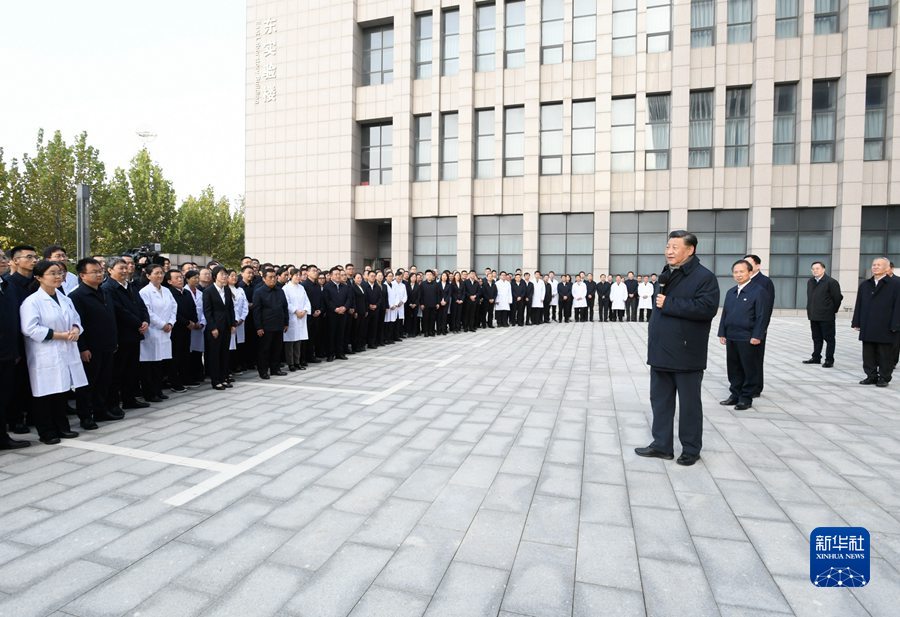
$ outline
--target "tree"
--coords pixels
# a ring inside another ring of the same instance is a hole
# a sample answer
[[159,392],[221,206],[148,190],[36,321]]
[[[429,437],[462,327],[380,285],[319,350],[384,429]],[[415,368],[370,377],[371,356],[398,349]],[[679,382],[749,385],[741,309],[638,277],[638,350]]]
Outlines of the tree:
[[224,195],[217,198],[212,187],[208,186],[198,197],[188,196],[178,210],[163,247],[167,252],[187,254],[199,254],[213,256],[231,265],[236,265],[242,255],[243,247],[244,229],[243,202],[236,212],[232,214],[229,201]]

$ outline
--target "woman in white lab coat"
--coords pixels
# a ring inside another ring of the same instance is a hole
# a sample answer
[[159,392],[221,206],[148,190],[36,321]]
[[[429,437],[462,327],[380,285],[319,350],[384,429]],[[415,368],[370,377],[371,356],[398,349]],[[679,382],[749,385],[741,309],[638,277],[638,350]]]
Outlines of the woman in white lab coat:
[[610,321],[624,321],[625,311],[625,304],[628,298],[628,293],[627,288],[623,282],[621,275],[617,275],[615,281],[611,286],[609,298],[611,304],[610,317]]
[[185,276],[187,287],[195,303],[198,317],[195,329],[191,331],[190,350],[190,371],[193,381],[199,383],[205,381],[205,374],[203,362],[203,355],[205,347],[204,340],[204,328],[206,324],[205,317],[203,310],[202,291],[199,286],[199,271],[190,269]]
[[395,340],[399,340],[399,336],[397,328],[398,309],[398,305],[402,305],[402,301],[394,284],[394,275],[392,271],[386,270],[384,283],[387,293],[387,304],[385,308],[385,313],[384,342],[392,345]]
[[509,317],[512,301],[512,295],[511,284],[508,278],[509,275],[505,272],[501,272],[500,278],[496,283],[497,291],[496,306],[495,308],[497,316],[498,327],[509,327]]
[[149,283],[140,290],[139,294],[149,313],[149,327],[140,345],[141,380],[144,399],[148,402],[160,402],[169,397],[162,392],[162,384],[164,373],[164,363],[172,359],[171,332],[175,323],[177,311],[177,304],[170,290],[162,285],[164,270],[161,265],[152,264],[145,269]]
[[288,304],[288,328],[284,335],[284,354],[289,371],[306,370],[307,365],[304,359],[304,354],[308,338],[307,316],[311,309],[311,304],[305,289],[301,283],[302,274],[300,269],[292,268],[290,278],[287,284],[282,288]]
[[652,297],[654,290],[654,286],[649,281],[649,277],[644,275],[642,282],[639,283],[637,292],[639,299],[638,307],[639,313],[639,321],[643,322],[645,315],[648,322],[649,322],[652,309]]
[[232,373],[242,373],[239,360],[242,354],[245,341],[245,323],[249,310],[249,305],[245,291],[241,288],[236,286],[239,279],[237,270],[228,270],[228,283],[232,292],[234,305],[236,323],[237,323],[235,330],[232,334],[230,344],[229,361]]
[[88,385],[77,344],[82,328],[80,318],[71,300],[62,293],[57,292],[62,283],[66,271],[62,265],[54,261],[42,260],[35,265],[33,273],[40,288],[25,299],[20,308],[21,331],[24,336],[27,365],[32,394],[32,415],[41,442],[48,444],[58,444],[61,438],[75,438],[79,434],[71,430],[67,416],[66,396],[71,390]]
[[587,287],[580,274],[578,274],[575,281],[572,285],[572,292],[573,306],[575,313],[575,320],[579,322],[587,322]]

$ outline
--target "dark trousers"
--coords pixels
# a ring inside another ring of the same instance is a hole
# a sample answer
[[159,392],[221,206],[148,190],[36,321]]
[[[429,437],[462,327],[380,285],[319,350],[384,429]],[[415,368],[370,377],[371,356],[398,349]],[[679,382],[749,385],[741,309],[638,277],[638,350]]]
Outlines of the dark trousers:
[[510,311],[506,310],[496,310],[497,321],[498,327],[509,327],[509,321]]
[[435,322],[438,309],[427,305],[423,310],[423,333],[425,337],[435,336]]
[[651,448],[673,455],[674,421],[677,394],[679,411],[679,437],[682,447],[683,453],[695,455],[700,453],[702,446],[702,435],[703,421],[701,395],[702,371],[680,372],[662,371],[651,367],[650,397],[653,414],[652,429],[653,440]]
[[587,298],[587,314],[590,322],[594,320],[594,307],[595,303],[593,298]]
[[610,307],[609,302],[604,298],[599,299],[598,312],[598,320],[602,322],[609,321],[610,317]]
[[67,398],[68,392],[62,392],[33,398],[32,412],[34,423],[40,438],[44,439],[56,437],[60,437],[60,432],[67,432],[71,430],[67,415]]
[[146,399],[155,397],[162,393],[162,384],[164,372],[164,361],[158,361],[150,362],[142,361],[140,364],[142,389],[143,397]]
[[210,376],[212,387],[226,382],[228,375],[228,368],[230,337],[230,328],[221,328],[218,332],[218,337],[213,337],[210,330],[208,325],[205,334],[205,359],[207,372]]
[[638,297],[636,296],[627,298],[625,303],[626,307],[626,315],[628,321],[637,321],[637,315]]
[[353,340],[353,322],[355,321],[353,317],[350,313],[346,313],[344,320],[344,333],[343,346],[341,349],[341,353],[345,353],[352,344]]
[[139,349],[139,341],[125,342],[119,341],[114,360],[112,383],[108,399],[111,407],[135,402],[138,391]]
[[[246,369],[254,367],[256,363],[258,338],[256,335],[256,328],[251,311],[247,317],[244,324],[245,342],[241,345],[237,345],[240,352],[240,359],[241,368]],[[311,319],[307,317],[307,325]],[[175,353],[173,348],[173,358]]]
[[621,322],[625,320],[625,315],[626,311],[621,309],[611,309],[609,314],[610,320],[614,322],[617,321]]
[[651,309],[639,309],[639,314],[638,321],[642,321],[641,322],[645,321],[645,316],[647,321],[651,320],[650,319]]
[[7,428],[7,423],[11,421],[8,415],[11,401],[13,397],[13,386],[15,382],[15,372],[16,366],[14,360],[0,361],[0,439],[3,439],[6,434]]
[[405,312],[405,323],[407,335],[410,337],[415,337],[418,333],[418,304],[413,307],[407,305]]
[[835,340],[836,328],[835,319],[827,321],[810,321],[811,332],[813,341],[813,349],[812,358],[818,362],[822,359],[823,342],[826,346],[825,361],[834,363]]
[[461,329],[462,315],[462,309],[463,305],[458,303],[454,300],[451,305],[450,317],[451,323],[451,331],[457,332]]
[[543,311],[543,307],[532,307],[530,309],[531,325],[538,325],[542,323]]
[[189,371],[193,381],[201,383],[205,380],[206,373],[203,361],[203,352],[195,351],[190,351],[190,367]]
[[561,312],[557,311],[558,306],[545,305],[542,316],[543,323],[548,323],[552,319],[557,321],[561,321]]
[[380,342],[378,336],[380,329],[378,319],[380,313],[383,322],[383,313],[377,309],[369,312],[366,318],[366,326],[367,344],[371,347],[376,347]]
[[476,318],[478,306],[477,302],[472,301],[467,298],[464,302],[463,307],[463,326],[465,331],[474,331],[476,324]]
[[107,412],[110,407],[107,398],[112,380],[115,351],[109,351],[92,352],[90,362],[82,363],[89,384],[76,390],[76,406],[78,416],[83,419],[92,418],[94,414],[101,414]]
[[731,397],[742,403],[751,403],[754,394],[758,389],[759,377],[757,371],[758,365],[759,345],[753,345],[748,341],[735,341],[727,340],[726,345],[727,374],[729,380]]
[[346,314],[330,313],[327,318],[329,339],[328,357],[345,354],[344,337],[346,329]]
[[7,421],[10,425],[21,424],[26,424],[28,415],[32,408],[32,395],[26,360],[24,355],[15,366],[14,373],[14,382],[12,388],[11,404],[7,412]]
[[[263,336],[257,338],[257,356],[256,365],[260,376],[265,375],[279,370],[283,346],[283,338],[284,334],[283,330],[277,330],[275,331],[264,331]],[[254,332],[253,336],[258,336]]]
[[588,308],[586,307],[575,308],[575,322],[587,322],[587,316]]
[[891,379],[894,366],[894,343],[879,343],[863,342],[862,346],[863,364],[863,368],[868,378],[879,379],[889,382]]
[[440,306],[436,311],[437,333],[444,336],[447,332],[449,315],[449,306]]
[[367,317],[356,314],[353,319],[351,328],[352,334],[352,346],[354,351],[360,351],[365,348],[367,337]]
[[757,361],[758,380],[759,388],[754,395],[756,397],[760,396],[763,390],[764,384],[764,360],[766,348],[766,339],[763,338],[759,347],[759,352],[756,357]]
[[[168,380],[171,387],[176,388],[192,381],[190,370],[190,331],[185,328],[183,333],[174,331],[171,338],[172,344],[172,358],[169,363]],[[252,335],[252,331],[246,330],[248,340]],[[242,348],[239,344],[238,349]],[[246,342],[243,347],[246,348]]]
[[493,327],[495,307],[495,304],[488,301],[483,306],[483,312],[482,327]]
[[526,307],[524,301],[518,301],[513,305],[515,313],[514,314],[514,324],[517,326],[524,326],[525,322],[525,317]]
[[[308,344],[304,349],[305,356],[304,361],[308,363],[316,357],[317,353],[318,330],[321,326],[322,317],[315,318],[311,313],[307,316],[306,324],[307,323]],[[257,351],[260,343],[262,337],[258,337],[256,340]],[[265,367],[257,367],[268,371],[268,365]],[[255,358],[259,358],[258,350]]]
[[323,312],[318,318],[313,318],[316,323],[316,330],[314,344],[313,342],[314,348],[315,356],[320,358],[329,355],[329,333],[326,316]]

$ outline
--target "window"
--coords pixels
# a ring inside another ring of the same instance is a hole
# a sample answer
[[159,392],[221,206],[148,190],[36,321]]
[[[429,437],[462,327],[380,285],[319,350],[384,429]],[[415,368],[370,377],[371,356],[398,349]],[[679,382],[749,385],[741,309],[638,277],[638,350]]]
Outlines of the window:
[[414,116],[414,168],[413,181],[429,181],[431,178],[431,152],[432,138],[431,136],[432,124],[430,115]]
[[541,64],[558,64],[563,62],[563,24],[564,12],[562,0],[542,0],[541,5],[542,9],[541,24]]
[[734,285],[732,274],[732,264],[747,255],[747,236],[748,210],[689,210],[688,215],[688,229],[698,237],[697,251],[706,267],[715,273],[719,282],[721,294],[721,303],[725,300],[724,292]]
[[668,212],[612,212],[610,216],[610,275],[620,274],[624,277],[628,271],[634,271],[636,275],[660,272],[665,263],[664,253],[668,238]]
[[741,87],[739,88],[727,88],[726,94],[725,160],[725,167],[734,167],[749,166],[750,121],[751,87]]
[[611,128],[611,172],[634,171],[635,97],[612,99]]
[[415,79],[422,79],[431,77],[432,73],[432,16],[431,12],[415,16]]
[[647,34],[646,49],[647,53],[657,53],[671,50],[671,0],[647,0],[646,26]]
[[813,80],[812,104],[811,163],[829,163],[835,160],[836,105],[837,97],[837,80]]
[[799,33],[798,23],[799,21],[798,4],[799,0],[776,0],[776,38],[790,38],[797,37]]
[[613,0],[612,5],[613,9],[612,50],[614,56],[621,56],[634,55],[636,51],[636,0]]
[[562,114],[562,103],[541,104],[540,127],[540,175],[558,175],[562,173],[562,153],[563,137]]
[[665,170],[669,168],[670,104],[670,94],[665,94],[647,95],[647,124],[645,130],[646,139],[645,158],[645,170]]
[[797,85],[792,83],[789,84],[775,84],[773,140],[773,165],[790,165],[795,164]]
[[476,49],[475,66],[476,72],[487,72],[495,70],[495,62],[496,38],[495,34],[496,18],[496,10],[495,3],[476,5],[476,36],[475,45]]
[[831,264],[833,208],[773,208],[771,212],[770,261],[768,274],[772,280],[775,288],[775,308],[805,308],[807,281],[810,275],[810,266],[813,261],[820,260],[827,264]]
[[361,185],[381,185],[391,183],[392,175],[392,123],[361,124]]
[[520,68],[524,66],[525,60],[525,0],[515,0],[506,3],[505,28],[505,68]]
[[727,9],[728,24],[727,29],[727,42],[730,44],[745,43],[752,41],[752,17],[753,9],[752,0],[728,0]]
[[572,155],[571,174],[591,174],[595,172],[595,135],[596,111],[594,99],[584,101],[572,101]]
[[712,47],[715,43],[715,0],[691,0],[691,48]]
[[459,8],[442,11],[442,18],[442,75],[447,76],[457,75],[459,71]]
[[592,271],[593,259],[593,213],[572,213],[570,214],[541,214],[539,218],[539,269],[543,272],[555,271],[560,276],[564,273],[577,273],[581,271]]
[[489,215],[489,216],[474,216],[474,246],[475,266],[476,272],[481,272],[488,267],[501,271],[513,272],[522,265],[523,239],[523,228],[522,215]]
[[712,167],[713,157],[714,103],[714,93],[711,89],[703,91],[691,91],[690,96],[689,121],[689,168],[705,168]]
[[524,106],[504,108],[504,176],[510,177],[524,175]]
[[883,160],[886,123],[887,99],[888,92],[887,87],[888,78],[884,76],[868,76],[866,90],[865,138],[864,147],[864,160],[868,161]]
[[891,0],[869,0],[869,28],[871,29],[891,27],[891,13],[890,8]]
[[596,56],[596,0],[574,0],[573,15],[573,61],[593,60]]
[[455,180],[458,176],[458,112],[441,113],[441,180]]
[[422,270],[430,268],[435,268],[439,271],[446,269],[454,271],[457,261],[457,220],[455,216],[448,217],[425,217],[413,219],[413,261]]
[[895,261],[900,253],[900,206],[892,205],[888,206],[862,206],[860,250],[860,283],[864,279],[872,276],[870,268],[873,260],[878,257],[892,257]]
[[363,29],[362,80],[362,86],[392,83],[393,71],[392,67],[393,61],[393,26],[389,24],[381,26],[367,28]]
[[484,109],[475,111],[475,178],[490,178],[494,176],[494,128],[495,118],[494,109]]
[[839,0],[815,0],[814,31],[815,35],[837,33],[839,30]]

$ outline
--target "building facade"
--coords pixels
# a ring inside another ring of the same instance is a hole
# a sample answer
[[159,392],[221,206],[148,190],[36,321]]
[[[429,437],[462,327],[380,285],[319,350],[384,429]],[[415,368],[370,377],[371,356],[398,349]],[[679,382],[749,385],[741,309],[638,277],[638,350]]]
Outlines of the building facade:
[[247,45],[246,210],[248,252],[263,259],[332,265],[346,262],[446,268],[540,269],[546,272],[649,273],[661,270],[667,230],[685,227],[700,236],[699,256],[729,286],[731,263],[748,251],[759,255],[776,284],[778,308],[803,308],[810,262],[820,259],[841,283],[849,303],[873,256],[900,257],[900,205],[900,140],[895,143],[897,79],[896,0],[378,0],[249,0]]

